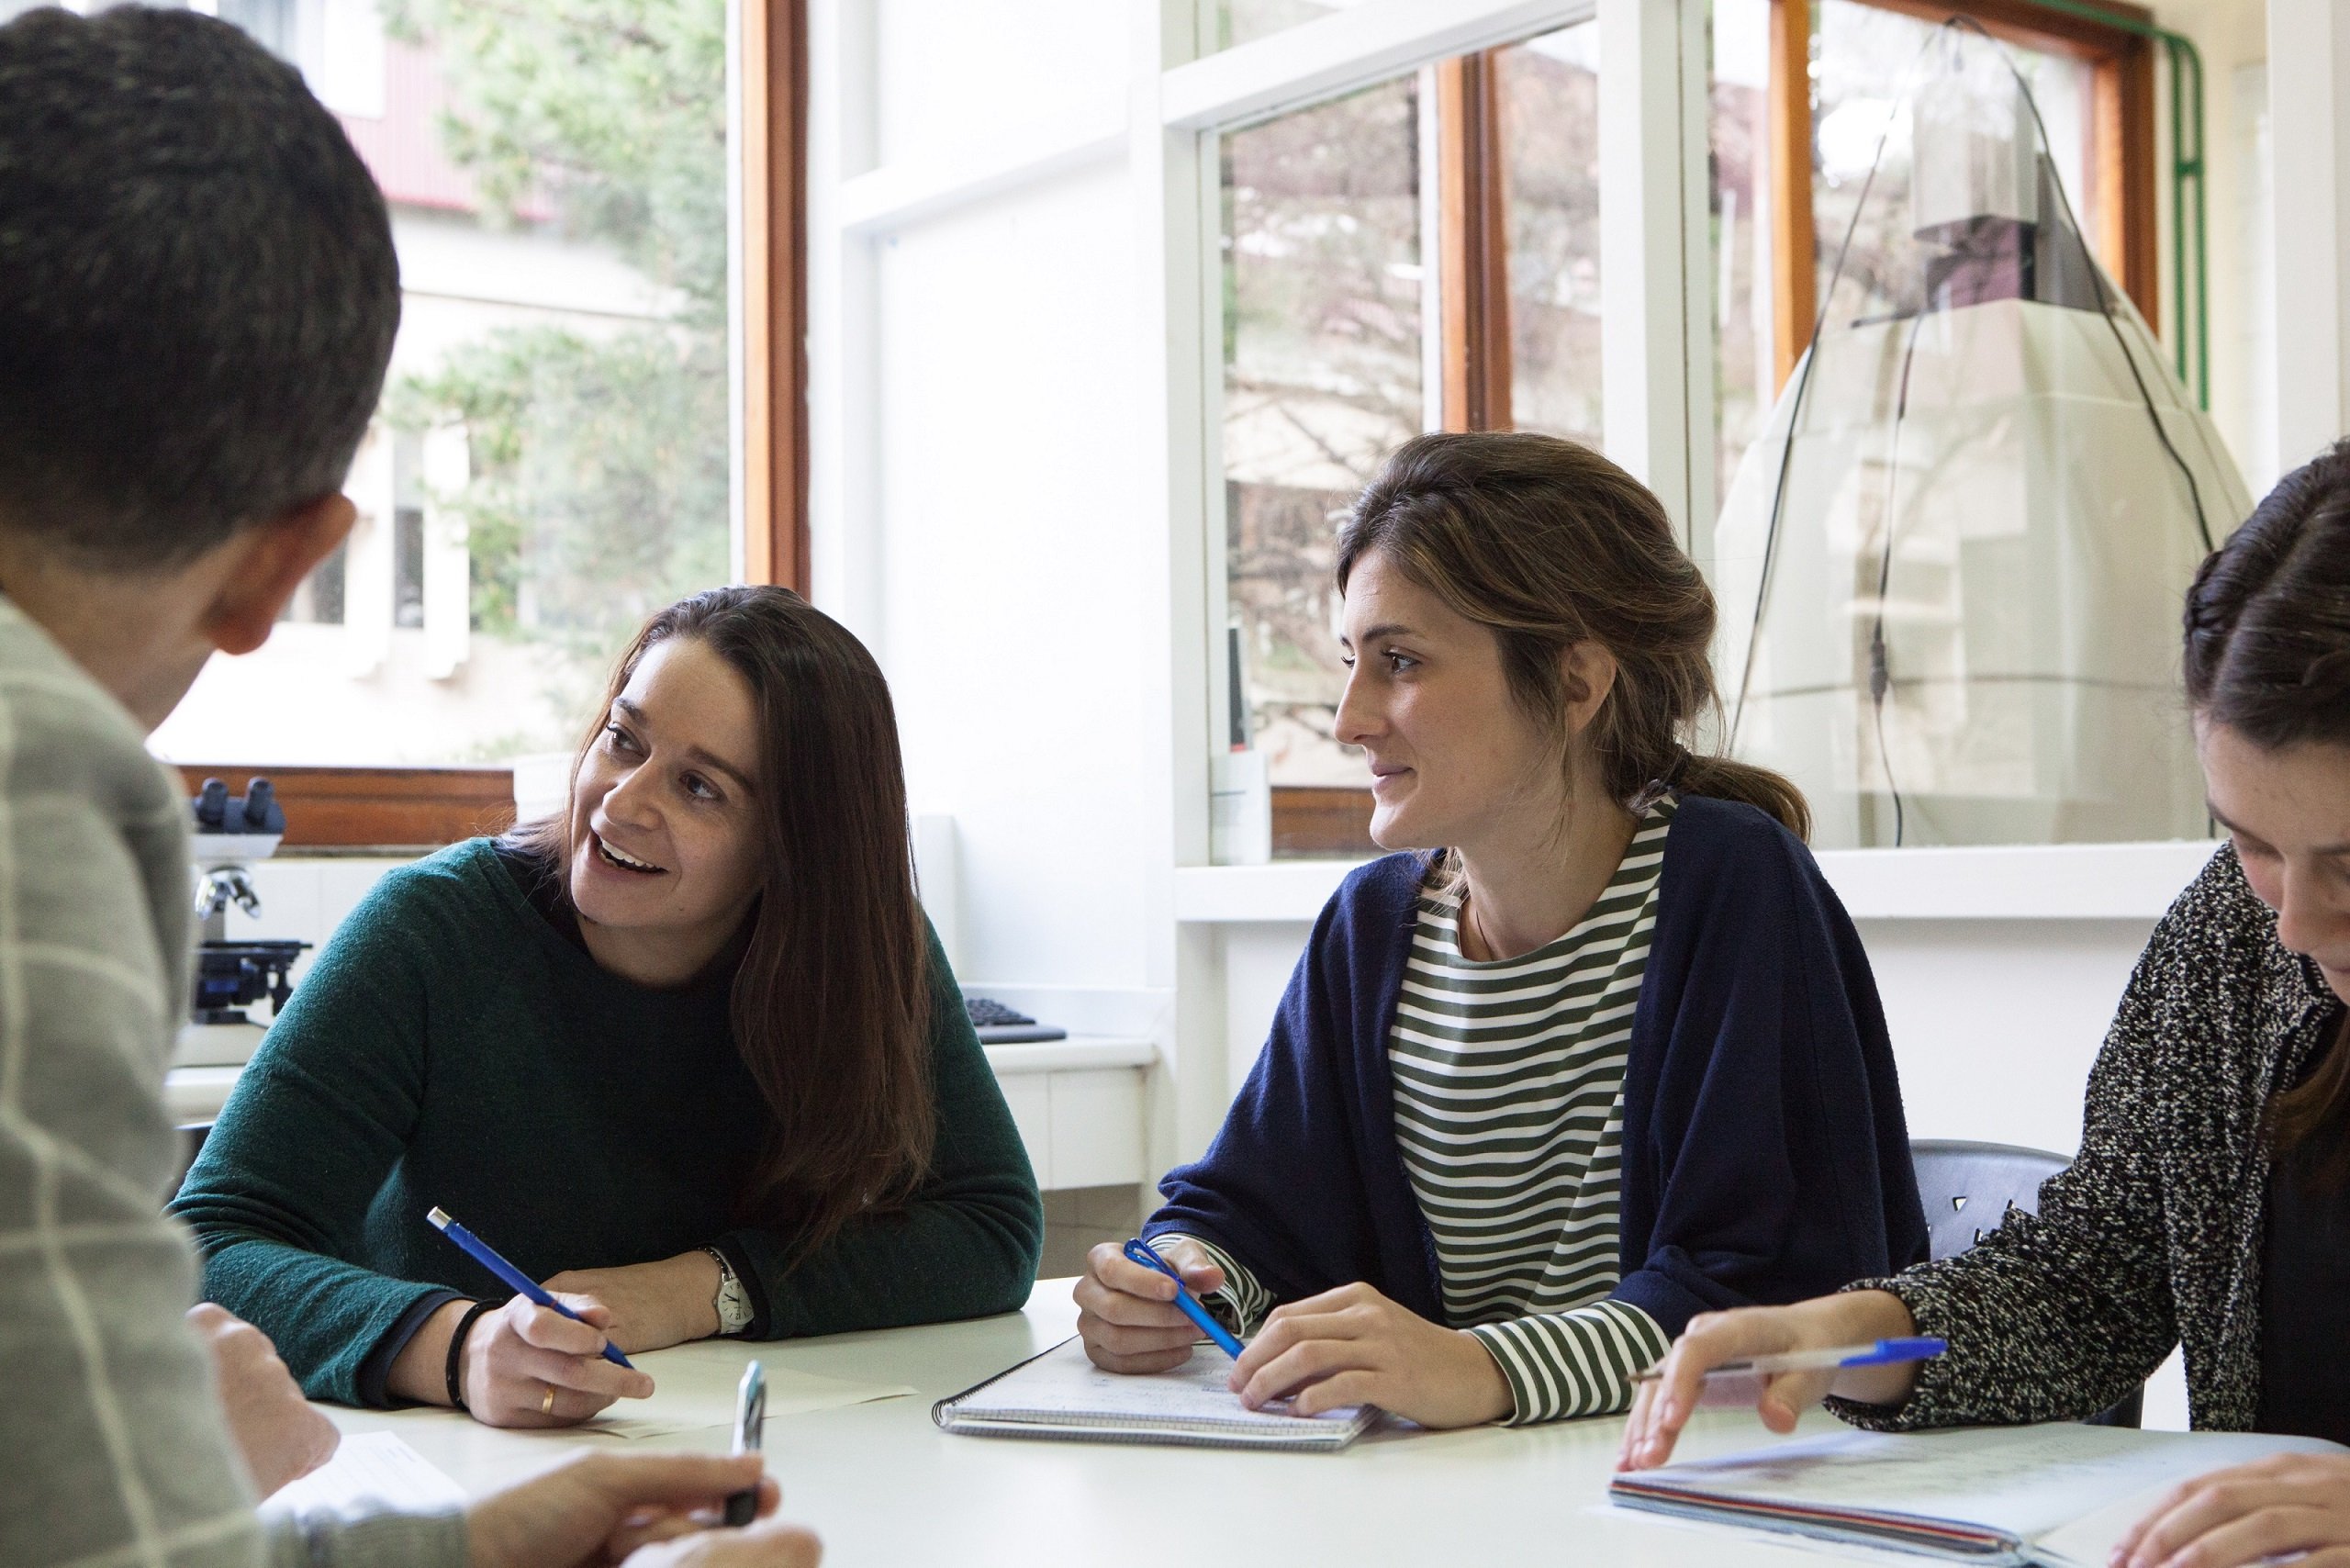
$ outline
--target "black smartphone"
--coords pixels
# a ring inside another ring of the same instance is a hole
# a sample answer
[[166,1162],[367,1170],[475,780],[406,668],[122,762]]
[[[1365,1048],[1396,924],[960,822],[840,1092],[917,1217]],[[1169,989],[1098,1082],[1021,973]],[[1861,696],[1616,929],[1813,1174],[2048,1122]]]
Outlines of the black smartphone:
[[[732,1452],[736,1455],[758,1452],[762,1449],[766,1393],[762,1363],[755,1360],[748,1363],[739,1386]],[[729,1527],[747,1526],[757,1516],[758,1492],[756,1485],[728,1496],[724,1504],[723,1521]]]

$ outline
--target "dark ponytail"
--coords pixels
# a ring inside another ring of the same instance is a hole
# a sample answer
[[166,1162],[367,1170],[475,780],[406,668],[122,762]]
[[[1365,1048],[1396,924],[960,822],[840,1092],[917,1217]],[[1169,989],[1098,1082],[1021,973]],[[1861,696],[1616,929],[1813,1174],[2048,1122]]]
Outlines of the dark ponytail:
[[[2199,718],[2231,729],[2265,750],[2314,744],[2350,747],[2350,441],[2344,441],[2282,479],[2239,530],[2203,562],[2186,600],[2183,671],[2187,694]],[[2268,1122],[2278,1148],[2290,1149],[2325,1133],[2335,1138],[2320,1163],[2319,1179],[2333,1186],[2350,1179],[2350,1137],[2341,1131],[2350,1120],[2350,1036],[2338,1036],[2304,1081],[2272,1098]]]
[[1361,495],[1339,534],[1336,576],[1341,592],[1355,565],[1375,549],[1457,613],[1494,632],[1515,700],[1539,721],[1558,727],[1569,704],[1559,655],[1576,642],[1594,641],[1607,648],[1618,666],[1614,687],[1584,734],[1615,800],[1628,804],[1652,783],[1756,806],[1807,838],[1811,817],[1800,791],[1778,773],[1686,747],[1698,721],[1719,708],[1709,656],[1717,614],[1711,589],[1675,538],[1661,502],[1628,474],[1591,449],[1564,440],[1526,432],[1425,433],[1398,448]]

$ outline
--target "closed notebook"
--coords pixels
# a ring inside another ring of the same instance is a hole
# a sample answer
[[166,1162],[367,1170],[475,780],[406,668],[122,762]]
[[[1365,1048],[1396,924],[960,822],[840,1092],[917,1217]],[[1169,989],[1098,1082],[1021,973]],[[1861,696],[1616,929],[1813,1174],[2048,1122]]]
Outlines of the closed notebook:
[[2069,1424],[1903,1434],[1842,1433],[1615,1477],[1610,1499],[1620,1506],[1803,1536],[1887,1546],[1956,1562],[2047,1568],[2104,1568],[2108,1552],[2165,1488],[2190,1477],[2285,1451],[2343,1451],[2322,1439],[2244,1434],[2158,1432]]
[[1344,1449],[1381,1418],[1375,1406],[1349,1406],[1309,1417],[1291,1414],[1284,1400],[1252,1412],[1225,1386],[1232,1361],[1204,1347],[1179,1369],[1156,1375],[1132,1376],[1102,1372],[1088,1360],[1080,1339],[1074,1337],[988,1381],[934,1406],[934,1419],[946,1431],[960,1434],[1327,1452]]

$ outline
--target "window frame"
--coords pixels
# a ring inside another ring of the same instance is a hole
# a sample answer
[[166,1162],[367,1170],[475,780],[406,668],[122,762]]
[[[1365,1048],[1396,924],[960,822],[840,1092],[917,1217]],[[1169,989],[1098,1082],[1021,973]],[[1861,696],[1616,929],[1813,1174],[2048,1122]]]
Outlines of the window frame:
[[[739,553],[744,581],[778,584],[806,595],[811,586],[806,189],[808,69],[807,0],[733,0],[740,133],[735,168],[740,232],[738,332],[741,344]],[[514,813],[510,768],[272,766],[233,762],[177,765],[192,793],[207,776],[229,778],[236,788],[255,773],[270,778],[288,810],[288,849],[429,849],[510,824]],[[502,798],[503,815],[486,804]]]

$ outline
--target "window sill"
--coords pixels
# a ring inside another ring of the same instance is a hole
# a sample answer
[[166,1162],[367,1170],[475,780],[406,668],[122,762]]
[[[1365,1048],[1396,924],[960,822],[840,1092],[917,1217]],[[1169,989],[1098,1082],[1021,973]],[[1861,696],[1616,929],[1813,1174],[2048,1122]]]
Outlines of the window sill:
[[[2155,843],[1822,851],[1818,857],[1824,873],[1855,920],[2151,920],[2159,917],[2218,847],[2210,840]],[[1311,922],[1347,875],[1364,860],[1293,860],[1263,866],[1179,868],[1175,873],[1175,917],[1182,923]]]

